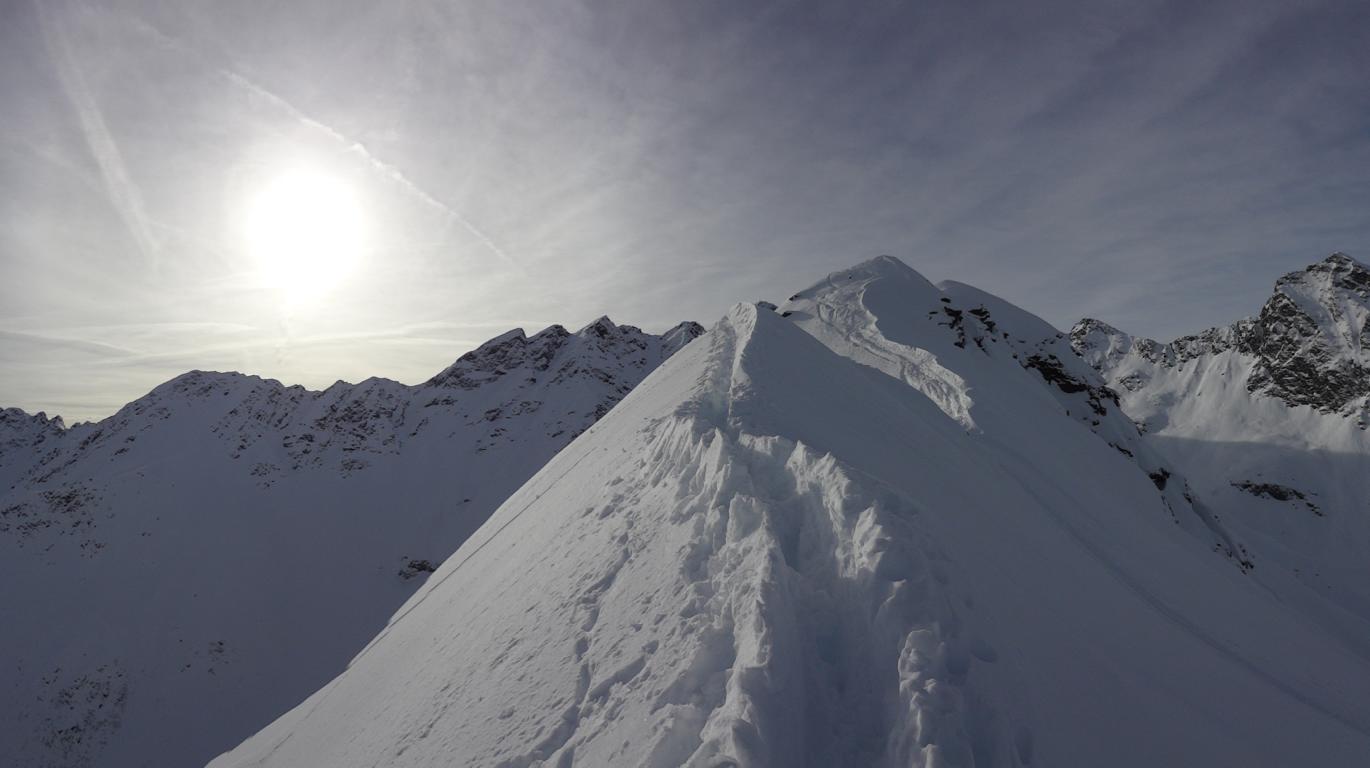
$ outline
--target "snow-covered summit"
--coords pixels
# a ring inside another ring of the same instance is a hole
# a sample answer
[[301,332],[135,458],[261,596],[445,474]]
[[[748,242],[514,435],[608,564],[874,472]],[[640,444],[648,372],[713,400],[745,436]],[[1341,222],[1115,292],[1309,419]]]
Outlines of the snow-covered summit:
[[1026,313],[958,284],[931,285],[884,260],[832,276],[798,295],[779,313],[743,303],[670,360],[504,503],[332,682],[213,766],[608,765],[678,766],[1351,764],[1370,750],[1370,659],[1330,636],[1178,523],[1163,486],[1111,439],[1116,405],[1094,411],[1089,388],[1102,386],[1080,359],[1055,352],[1060,334],[1031,335]]
[[1203,505],[1194,503],[1185,478],[1142,440],[1137,428],[1120,407],[1118,396],[1091,367],[1074,353],[1067,338],[1044,320],[991,294],[953,280],[934,285],[902,261],[883,255],[830,276],[790,298],[781,313],[841,355],[879,370],[924,394],[947,415],[973,434],[988,435],[1005,447],[1026,456],[1041,452],[1041,445],[1083,440],[1087,447],[1107,446],[1135,464],[1156,486],[1172,520],[1244,569],[1254,565],[1244,544]]

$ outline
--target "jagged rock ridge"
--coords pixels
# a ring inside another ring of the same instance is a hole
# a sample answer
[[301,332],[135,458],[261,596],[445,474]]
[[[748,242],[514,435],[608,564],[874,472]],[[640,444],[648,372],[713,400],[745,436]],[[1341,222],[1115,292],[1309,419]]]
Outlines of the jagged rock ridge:
[[[1255,364],[1244,382],[1250,392],[1279,398],[1291,405],[1306,405],[1325,412],[1349,415],[1363,413],[1370,390],[1370,355],[1362,341],[1370,337],[1370,269],[1340,252],[1317,263],[1281,277],[1257,316],[1181,338],[1167,344],[1128,335],[1100,321],[1086,318],[1071,328],[1071,339],[1078,352],[1100,368],[1131,352],[1152,363],[1166,367],[1182,366],[1190,360],[1231,350],[1253,357]],[[1120,385],[1134,390],[1146,385],[1143,376],[1120,380]]]

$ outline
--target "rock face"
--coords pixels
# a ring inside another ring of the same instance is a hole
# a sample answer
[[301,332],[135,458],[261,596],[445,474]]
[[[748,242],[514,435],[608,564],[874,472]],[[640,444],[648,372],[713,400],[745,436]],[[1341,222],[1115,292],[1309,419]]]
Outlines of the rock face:
[[1261,362],[1248,383],[1250,391],[1279,397],[1293,405],[1308,405],[1330,413],[1365,409],[1364,396],[1370,392],[1370,355],[1362,344],[1370,338],[1370,269],[1339,252],[1301,272],[1290,273],[1275,283],[1277,288],[1243,338],[1242,350],[1257,355]]
[[0,623],[5,663],[0,669],[0,750],[14,765],[121,766],[200,764],[244,737],[341,669],[356,649],[500,503],[557,452],[613,408],[639,381],[703,330],[687,322],[660,336],[602,318],[574,333],[556,325],[530,337],[518,329],[490,341],[418,387],[377,378],[315,391],[237,373],[191,372],[164,383],[103,421],[66,428],[60,420],[9,409],[0,412]]
[[[1254,318],[1180,338],[1168,344],[1130,336],[1098,320],[1084,319],[1071,329],[1072,344],[1094,367],[1107,371],[1130,353],[1158,366],[1173,368],[1195,359],[1232,350],[1251,357],[1253,364],[1245,383],[1249,392],[1278,398],[1290,405],[1307,405],[1325,413],[1362,414],[1370,388],[1370,353],[1363,345],[1363,339],[1370,340],[1370,269],[1339,252],[1303,270],[1289,273],[1276,282],[1274,292]],[[1143,376],[1118,380],[1121,387],[1136,391],[1147,383]]]

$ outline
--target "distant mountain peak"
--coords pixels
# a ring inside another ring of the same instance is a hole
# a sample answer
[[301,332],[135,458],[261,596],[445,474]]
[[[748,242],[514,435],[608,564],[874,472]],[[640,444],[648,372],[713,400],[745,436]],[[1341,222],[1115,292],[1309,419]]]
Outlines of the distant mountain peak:
[[1296,271],[1290,272],[1280,282],[1303,275],[1331,274],[1336,275],[1366,275],[1370,278],[1370,268],[1342,252],[1338,250],[1322,260]]
[[[1321,411],[1349,413],[1360,409],[1370,391],[1370,302],[1370,268],[1339,251],[1318,262],[1280,277],[1257,316],[1174,340],[1168,344],[1129,335],[1092,318],[1079,321],[1071,330],[1072,347],[1094,366],[1105,373],[1131,352],[1151,363],[1166,367],[1182,366],[1191,360],[1232,350],[1255,359],[1246,383],[1249,392],[1278,398],[1293,406],[1308,405]],[[1145,386],[1144,375],[1138,373],[1119,383],[1132,390]]]
[[887,277],[912,278],[925,281],[924,277],[916,270],[900,259],[889,255],[880,255],[857,264],[849,269],[834,274],[844,274]]
[[12,459],[22,459],[50,438],[60,437],[68,428],[60,416],[49,417],[42,411],[32,414],[17,408],[0,408],[0,466]]
[[[593,426],[648,374],[704,330],[685,322],[658,336],[601,317],[576,335],[556,324],[531,335],[514,328],[471,350],[428,383],[411,386],[381,377],[333,384],[320,392],[238,372],[189,371],[163,383],[100,422],[65,428],[60,418],[0,408],[0,617],[32,617],[4,623],[5,664],[0,669],[0,738],[6,765],[199,765],[326,680],[496,507],[555,454]],[[63,620],[50,623],[28,605],[61,606]],[[113,616],[137,616],[109,633]],[[203,719],[201,709],[229,714]]]
[[1335,253],[1301,271],[1288,273],[1276,282],[1275,290],[1241,340],[1243,349],[1259,357],[1262,364],[1252,375],[1248,385],[1252,392],[1263,392],[1279,397],[1294,405],[1309,405],[1325,411],[1339,411],[1370,394],[1370,358],[1363,345],[1370,337],[1370,269],[1342,253]]
[[589,334],[604,337],[619,331],[620,329],[607,315],[601,316],[585,326],[576,333],[582,335]]

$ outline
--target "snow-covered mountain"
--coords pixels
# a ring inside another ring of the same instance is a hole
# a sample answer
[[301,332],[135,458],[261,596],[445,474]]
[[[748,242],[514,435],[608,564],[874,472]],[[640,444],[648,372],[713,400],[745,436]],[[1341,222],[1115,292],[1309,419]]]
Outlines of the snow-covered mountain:
[[60,419],[0,410],[0,642],[0,764],[20,766],[149,766],[201,764],[246,737],[330,678],[449,554],[546,461],[607,412],[652,369],[704,330],[688,322],[659,337],[602,318],[574,334],[557,325],[530,337],[517,329],[490,341],[420,386],[375,379],[316,392],[236,373],[191,372],[166,383],[102,421],[65,428]]
[[882,258],[830,276],[777,309],[742,304],[649,376],[608,415],[550,461],[449,558],[335,680],[212,766],[760,766],[1357,765],[1370,751],[1370,659],[1253,579],[1254,568],[1222,520],[1188,501],[1183,477],[1160,460],[1120,411],[1112,393],[1054,329],[1033,316],[965,285],[932,285],[896,260]]
[[1234,352],[1247,364],[1240,381],[1249,394],[1279,399],[1291,407],[1306,406],[1323,413],[1363,417],[1370,392],[1370,352],[1362,343],[1370,341],[1370,269],[1340,252],[1322,261],[1280,278],[1258,316],[1175,340],[1168,344],[1129,336],[1096,319],[1081,320],[1071,331],[1074,346],[1092,365],[1111,374],[1124,366],[1129,377],[1117,381],[1129,393],[1146,388],[1155,372],[1184,369],[1189,361]]
[[1282,276],[1257,316],[1165,344],[1129,335],[1097,320],[1084,319],[1071,330],[1072,345],[1119,392],[1123,409],[1145,429],[1148,443],[1189,478],[1200,501],[1215,511],[1249,548],[1257,579],[1370,657],[1370,436],[1367,432],[1367,396],[1370,392],[1370,269],[1339,252],[1303,270]]

